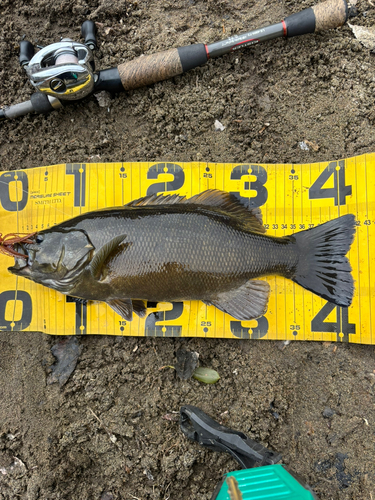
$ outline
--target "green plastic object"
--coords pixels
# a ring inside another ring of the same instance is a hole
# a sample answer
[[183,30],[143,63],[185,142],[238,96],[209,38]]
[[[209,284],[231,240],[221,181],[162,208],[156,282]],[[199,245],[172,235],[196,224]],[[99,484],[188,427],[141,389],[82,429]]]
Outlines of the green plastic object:
[[290,473],[281,464],[277,464],[236,471],[225,474],[223,481],[216,497],[215,493],[211,500],[231,500],[228,490],[228,486],[226,478],[233,476],[236,480],[238,484],[238,488],[242,496],[242,500],[315,500],[316,496],[310,490],[305,487]]

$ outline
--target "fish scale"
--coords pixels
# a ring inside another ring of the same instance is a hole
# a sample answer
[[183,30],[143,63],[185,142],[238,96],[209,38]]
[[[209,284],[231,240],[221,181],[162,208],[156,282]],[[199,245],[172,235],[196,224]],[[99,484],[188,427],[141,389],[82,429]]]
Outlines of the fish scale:
[[[294,255],[289,242],[272,239],[266,236],[245,232],[224,224],[215,212],[209,214],[191,213],[187,211],[181,212],[171,205],[169,212],[160,215],[157,222],[154,217],[145,216],[137,219],[136,234],[124,220],[121,229],[127,236],[125,241],[132,243],[125,251],[118,254],[109,262],[106,282],[116,280],[113,287],[120,288],[127,297],[142,298],[147,293],[151,300],[159,301],[173,298],[182,299],[181,291],[191,296],[204,298],[211,294],[236,288],[252,278],[268,274],[270,265],[276,268],[276,263],[281,268],[287,264],[290,254]],[[171,239],[165,235],[171,233]]]

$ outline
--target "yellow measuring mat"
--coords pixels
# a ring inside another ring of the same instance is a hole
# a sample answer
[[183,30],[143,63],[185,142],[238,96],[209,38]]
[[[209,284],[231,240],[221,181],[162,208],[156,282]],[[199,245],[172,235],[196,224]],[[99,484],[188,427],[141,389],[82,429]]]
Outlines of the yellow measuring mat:
[[133,336],[188,337],[318,340],[375,344],[375,298],[375,153],[343,160],[310,164],[256,164],[145,162],[63,164],[33,169],[0,173],[0,231],[3,236],[9,233],[30,233],[42,230],[88,211],[123,205],[144,196],[157,193],[178,194],[189,198],[208,189],[221,189],[231,193],[251,207],[259,207],[263,215],[263,222],[269,236],[282,236],[310,228],[345,214],[355,214],[357,228],[354,241],[348,254],[355,285],[353,302],[349,308],[341,308],[321,298],[288,279],[272,276],[264,278],[270,284],[271,292],[267,313],[256,320],[240,321],[200,301],[147,303],[147,315],[142,319],[137,316],[130,322],[124,320],[103,302],[80,303],[65,295],[8,272],[15,260],[0,253],[0,330],[37,331],[59,335],[99,334]]

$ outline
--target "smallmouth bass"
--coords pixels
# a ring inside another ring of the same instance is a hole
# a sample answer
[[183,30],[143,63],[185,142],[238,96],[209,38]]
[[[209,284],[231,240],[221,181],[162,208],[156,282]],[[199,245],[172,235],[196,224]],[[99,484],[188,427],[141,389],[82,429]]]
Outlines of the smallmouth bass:
[[260,209],[248,209],[229,193],[217,190],[208,190],[189,199],[176,195],[153,195],[133,201],[122,207],[109,208],[83,214],[35,234],[6,248],[13,250],[15,265],[7,269],[12,273],[79,299],[105,302],[126,320],[131,321],[134,312],[142,318],[146,313],[146,302],[198,300],[213,306],[239,320],[248,320],[259,317],[266,312],[270,290],[269,283],[255,278],[271,275],[279,275],[292,280],[307,289],[333,303],[345,307],[350,305],[354,291],[351,267],[346,255],[354,238],[355,228],[354,215],[348,214],[310,229],[283,237],[275,237],[265,234]]

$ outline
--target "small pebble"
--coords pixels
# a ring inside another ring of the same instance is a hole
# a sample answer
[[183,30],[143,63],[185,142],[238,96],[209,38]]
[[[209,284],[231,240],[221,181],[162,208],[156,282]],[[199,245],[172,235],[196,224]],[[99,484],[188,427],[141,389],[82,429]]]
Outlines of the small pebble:
[[322,413],[323,417],[327,418],[331,418],[335,413],[335,411],[328,407],[326,407],[323,411]]
[[225,130],[225,126],[220,122],[217,120],[215,120],[214,127],[215,125],[215,130],[217,131],[221,131]]

